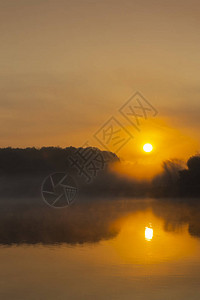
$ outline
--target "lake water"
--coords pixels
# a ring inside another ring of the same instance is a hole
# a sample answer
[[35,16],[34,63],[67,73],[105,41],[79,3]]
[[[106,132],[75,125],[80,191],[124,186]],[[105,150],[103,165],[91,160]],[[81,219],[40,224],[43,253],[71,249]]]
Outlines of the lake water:
[[37,206],[34,201],[28,204],[16,205],[2,203],[0,227],[0,264],[0,298],[5,300],[10,299],[36,299],[150,299],[154,300],[177,299],[200,299],[200,207],[197,200],[190,200],[180,201],[176,199],[166,200],[141,199],[93,200],[80,202],[65,209],[57,210],[41,205]]

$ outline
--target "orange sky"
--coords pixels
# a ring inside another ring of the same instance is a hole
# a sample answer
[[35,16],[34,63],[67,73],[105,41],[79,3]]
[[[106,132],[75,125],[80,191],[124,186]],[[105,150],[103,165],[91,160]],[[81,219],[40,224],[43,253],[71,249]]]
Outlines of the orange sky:
[[[140,91],[157,110],[158,114],[154,120],[148,119],[140,133],[132,132],[135,138],[118,154],[126,160],[134,162],[145,158],[141,150],[141,144],[152,141],[155,147],[154,155],[150,157],[157,163],[163,159],[179,156],[185,158],[198,151],[199,129],[199,81],[200,73],[199,62],[200,44],[199,40],[200,22],[199,16],[200,10],[199,1],[154,1],[150,0],[134,1],[105,0],[99,1],[72,0],[68,1],[12,0],[0,2],[0,32],[1,36],[0,77],[0,127],[1,147],[11,146],[15,147],[38,146],[79,146],[92,137],[101,125],[112,115],[118,117],[118,110],[134,92]],[[128,128],[129,124],[122,124]]]

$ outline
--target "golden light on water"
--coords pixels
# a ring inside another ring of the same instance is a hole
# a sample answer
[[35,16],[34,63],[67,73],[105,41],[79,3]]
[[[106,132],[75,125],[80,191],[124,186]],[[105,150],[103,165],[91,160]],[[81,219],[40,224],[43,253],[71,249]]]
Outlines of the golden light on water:
[[153,236],[153,228],[145,227],[145,240],[150,241],[152,240]]
[[182,258],[184,259],[196,251],[198,251],[197,246],[197,240],[188,233],[188,224],[184,224],[181,228],[177,228],[173,231],[169,230],[165,230],[166,226],[165,220],[155,215],[152,211],[147,209],[146,211],[133,212],[117,220],[114,225],[115,230],[117,229],[119,233],[110,243],[115,250],[120,256],[123,261],[127,263],[148,264],[152,264],[174,260]]
[[146,152],[151,152],[153,150],[153,146],[150,144],[148,143],[143,146],[143,150]]

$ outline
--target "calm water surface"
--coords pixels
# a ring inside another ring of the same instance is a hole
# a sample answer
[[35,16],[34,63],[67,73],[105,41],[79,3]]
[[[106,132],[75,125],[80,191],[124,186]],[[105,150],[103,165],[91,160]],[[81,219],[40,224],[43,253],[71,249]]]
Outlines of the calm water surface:
[[2,204],[0,236],[0,259],[1,263],[0,274],[0,299],[12,299],[127,299],[200,299],[200,211],[198,201],[156,200],[145,200],[123,199],[121,200],[95,200],[78,203],[71,207],[64,210],[52,210],[44,206],[39,207],[30,205],[12,206],[5,208],[5,204]]

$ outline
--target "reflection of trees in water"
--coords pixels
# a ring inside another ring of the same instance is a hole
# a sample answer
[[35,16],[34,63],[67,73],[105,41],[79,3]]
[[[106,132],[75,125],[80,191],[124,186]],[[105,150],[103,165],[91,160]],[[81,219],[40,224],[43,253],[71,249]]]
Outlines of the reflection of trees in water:
[[106,209],[100,208],[98,204],[96,207],[87,204],[83,205],[74,205],[67,209],[51,209],[47,207],[32,206],[33,203],[29,203],[29,207],[24,205],[20,206],[9,207],[0,213],[0,243],[3,244],[24,243],[33,244],[37,243],[50,244],[63,243],[74,244],[79,243],[79,244],[87,242],[90,243],[97,242],[103,239],[109,239],[113,237],[117,234],[110,226],[110,224],[113,218]]
[[164,220],[164,230],[169,232],[170,231],[176,231],[180,229],[184,224],[188,224],[189,228],[188,229],[190,234],[197,237],[200,237],[200,205],[199,201],[196,200],[198,199],[185,199],[184,201],[175,199],[167,199],[163,200],[157,201],[153,204],[153,212]]
[[[71,244],[91,242],[92,243],[111,238],[117,235],[120,229],[112,225],[117,219],[129,213],[143,210],[151,206],[155,214],[164,220],[164,230],[169,231],[174,231],[184,224],[189,224],[189,231],[191,235],[200,236],[200,201],[183,200],[185,202],[178,202],[177,196],[196,196],[200,194],[200,156],[191,157],[187,163],[187,169],[177,160],[163,162],[164,173],[155,178],[152,183],[148,182],[140,182],[130,179],[120,177],[106,169],[98,175],[90,185],[84,184],[81,180],[78,182],[81,193],[88,196],[89,201],[82,203],[77,203],[68,209],[53,210],[45,206],[40,197],[40,186],[43,179],[51,172],[65,170],[67,157],[73,154],[77,149],[71,147],[64,149],[51,147],[38,150],[34,148],[24,149],[0,149],[0,191],[2,199],[5,195],[6,201],[0,200],[0,244],[24,243],[42,243],[46,244],[59,243],[67,243]],[[175,196],[176,200],[161,200],[150,203],[142,200],[134,201],[129,201],[128,197],[144,197],[148,195],[154,197],[168,197]],[[117,197],[127,197],[127,201],[113,200],[101,201],[96,198],[106,196]],[[111,161],[118,161],[117,156],[113,154]],[[100,151],[95,148],[91,151]],[[29,198],[35,197],[34,201]]]
[[119,233],[120,229],[116,224],[118,219],[135,212],[144,211],[149,208],[152,208],[153,213],[164,220],[164,231],[176,231],[181,228],[184,224],[189,224],[189,233],[194,236],[200,237],[200,215],[199,204],[195,203],[188,204],[187,202],[178,202],[173,199],[171,200],[148,201],[140,200],[114,200],[110,199],[98,200],[92,200],[86,200],[81,203],[76,203],[69,208],[65,209],[55,210],[42,205],[39,205],[33,200],[26,204],[22,202],[13,204],[12,200],[9,204],[9,200],[1,201],[0,220],[0,243],[6,245],[26,243],[31,244],[41,243],[44,244],[56,244],[65,243],[69,244],[96,243],[102,240],[111,239],[115,237]]

